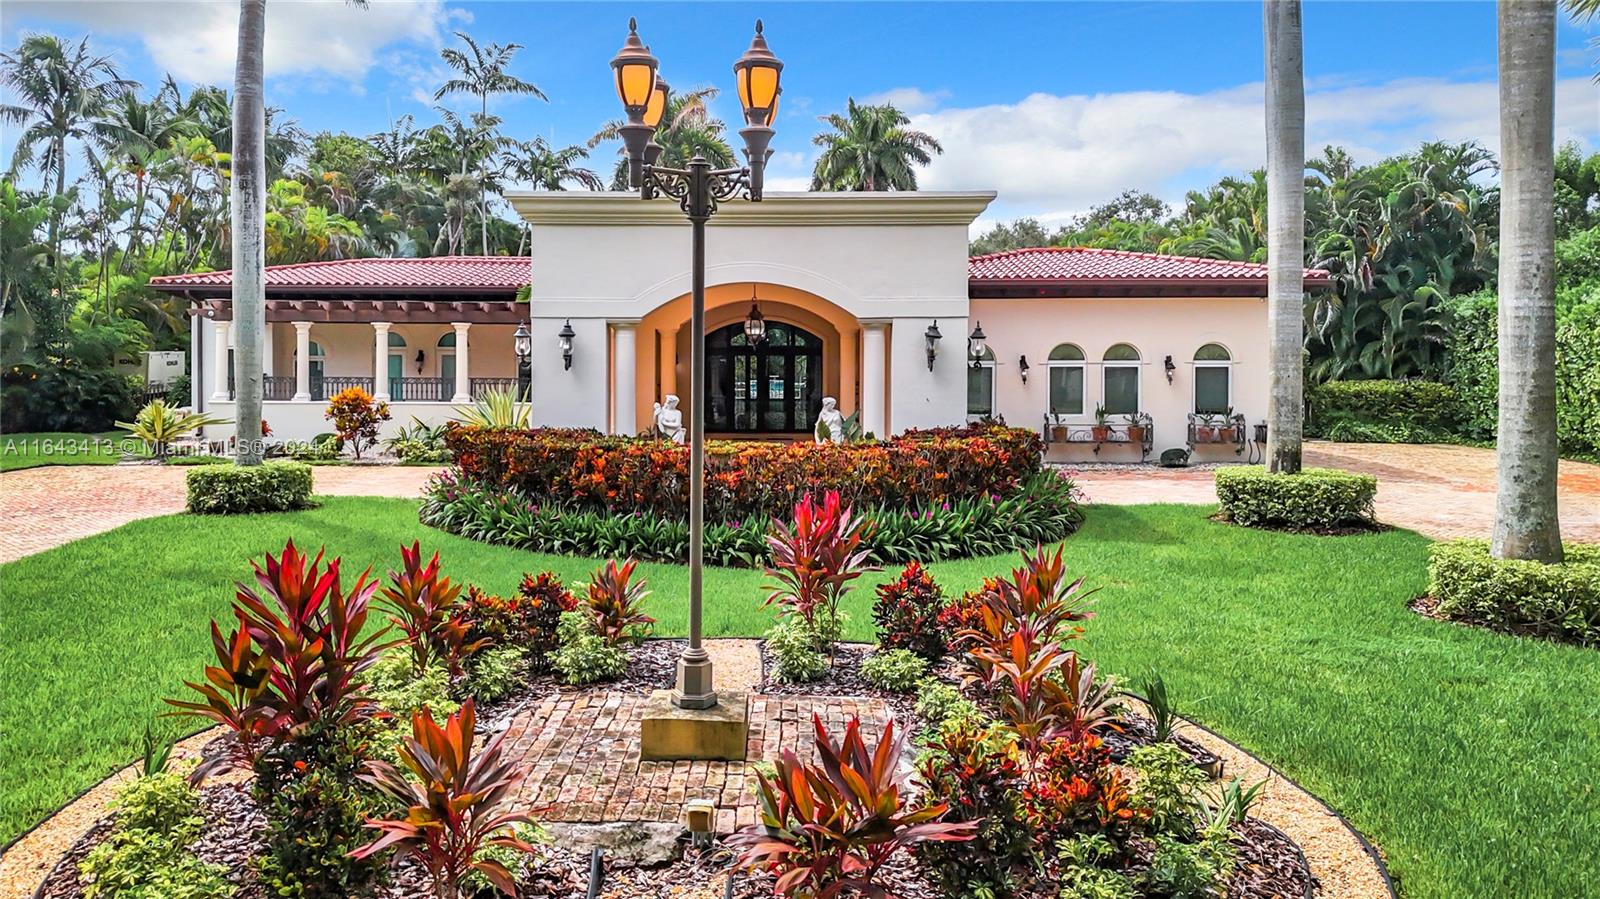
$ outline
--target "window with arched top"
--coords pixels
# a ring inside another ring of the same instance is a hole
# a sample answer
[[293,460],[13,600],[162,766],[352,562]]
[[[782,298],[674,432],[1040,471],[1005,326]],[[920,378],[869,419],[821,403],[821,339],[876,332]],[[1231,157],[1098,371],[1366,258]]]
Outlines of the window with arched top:
[[1063,342],[1052,349],[1047,358],[1047,390],[1048,412],[1053,417],[1082,416],[1085,411],[1085,384],[1086,356],[1078,345]]
[[1141,411],[1141,357],[1139,351],[1129,343],[1118,343],[1107,349],[1103,356],[1102,373],[1102,400],[1099,408],[1107,415],[1132,415]]
[[967,414],[969,418],[982,418],[995,415],[995,356],[991,348],[985,348],[985,352],[975,366],[969,359],[967,379]]
[[454,348],[457,344],[456,332],[453,330],[442,335],[437,342],[437,346],[441,348]]
[[1231,407],[1231,355],[1227,348],[1217,343],[1209,343],[1200,347],[1195,353],[1193,362],[1194,374],[1193,411],[1198,414],[1226,414]]
[[392,348],[397,347],[402,348],[407,346],[406,340],[400,334],[390,331],[387,338],[388,342],[388,346]]

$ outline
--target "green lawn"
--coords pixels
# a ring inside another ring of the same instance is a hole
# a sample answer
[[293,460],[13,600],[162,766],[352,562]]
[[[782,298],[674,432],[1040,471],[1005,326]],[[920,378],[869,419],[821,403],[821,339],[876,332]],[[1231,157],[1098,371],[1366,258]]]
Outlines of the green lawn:
[[0,472],[52,465],[106,465],[118,463],[123,457],[122,441],[128,440],[128,434],[122,430],[93,434],[62,432],[43,432],[0,435]]
[[[1208,521],[1203,506],[1091,507],[1084,530],[1067,542],[1070,565],[1102,588],[1083,649],[1109,669],[1134,677],[1159,668],[1188,712],[1259,754],[1328,800],[1384,849],[1407,897],[1573,897],[1593,890],[1595,846],[1600,846],[1600,654],[1422,620],[1404,607],[1423,587],[1426,540],[1408,531],[1327,539],[1252,531]],[[243,559],[279,548],[286,537],[344,554],[351,565],[386,569],[414,536],[443,551],[447,573],[496,591],[510,591],[523,571],[550,567],[569,579],[583,577],[593,561],[541,556],[478,544],[421,528],[411,501],[338,498],[310,512],[231,518],[167,517],[143,521],[0,567],[0,666],[7,683],[0,696],[0,840],[7,840],[132,756],[145,723],[209,655],[205,619],[227,611],[231,582],[248,572]],[[708,571],[708,634],[758,634],[768,624],[755,571]],[[664,633],[682,632],[685,571],[672,565],[645,565]],[[953,593],[1011,565],[1010,557],[936,564],[932,571]],[[871,592],[857,590],[850,603],[852,636],[866,636]]]

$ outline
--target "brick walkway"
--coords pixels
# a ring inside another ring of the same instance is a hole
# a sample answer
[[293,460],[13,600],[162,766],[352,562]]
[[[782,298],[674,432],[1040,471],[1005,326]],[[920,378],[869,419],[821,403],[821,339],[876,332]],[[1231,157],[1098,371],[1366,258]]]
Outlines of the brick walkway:
[[[530,774],[519,790],[517,805],[537,811],[542,820],[575,823],[630,821],[679,822],[687,800],[708,799],[716,803],[718,832],[730,832],[756,819],[755,776],[748,763],[641,761],[638,740],[641,714],[648,697],[642,693],[592,693],[560,692],[517,714],[507,725],[507,754],[530,760]],[[753,694],[749,700],[749,758],[776,761],[782,748],[791,748],[802,761],[814,761],[812,714],[819,714],[837,739],[848,719],[859,714],[869,746],[875,742],[889,714],[881,701],[861,698],[770,696]]]
[[[6,562],[121,526],[134,520],[183,511],[186,468],[149,465],[118,465],[110,466],[48,466],[0,474],[0,562]],[[319,466],[314,469],[314,492],[323,495],[351,495],[416,497],[434,468],[403,466]]]
[[[1400,445],[1308,442],[1304,459],[1306,466],[1337,468],[1371,474],[1378,478],[1377,511],[1381,521],[1438,539],[1458,537],[1489,537],[1495,506],[1495,457],[1492,449],[1446,445]],[[1162,502],[1214,504],[1213,471],[1150,468],[1137,470],[1076,470],[1074,476],[1091,502],[1125,504]],[[1563,539],[1576,542],[1600,542],[1600,466],[1563,460],[1558,478],[1558,498]]]

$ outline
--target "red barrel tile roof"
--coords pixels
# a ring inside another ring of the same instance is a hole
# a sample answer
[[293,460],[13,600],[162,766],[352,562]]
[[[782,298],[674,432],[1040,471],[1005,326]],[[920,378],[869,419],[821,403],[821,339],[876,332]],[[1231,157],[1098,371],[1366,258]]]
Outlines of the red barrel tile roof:
[[[467,291],[516,290],[531,282],[531,260],[526,257],[473,256],[449,256],[424,258],[364,258],[267,266],[266,283],[269,288],[307,289],[326,288],[362,289],[463,290]],[[151,278],[151,286],[168,288],[191,287],[227,287],[231,285],[231,270]]]
[[[969,282],[977,284],[1072,282],[1231,283],[1257,281],[1266,282],[1267,272],[1265,264],[1084,247],[1045,247],[1022,249],[974,257],[969,260]],[[1317,269],[1306,269],[1304,278],[1310,282],[1326,282],[1328,273]]]

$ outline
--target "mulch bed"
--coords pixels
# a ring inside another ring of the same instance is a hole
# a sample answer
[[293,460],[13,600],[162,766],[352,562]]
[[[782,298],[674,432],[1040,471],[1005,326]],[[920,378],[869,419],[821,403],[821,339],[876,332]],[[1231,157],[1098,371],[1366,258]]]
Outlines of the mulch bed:
[[1586,643],[1566,635],[1536,628],[1488,623],[1467,618],[1455,618],[1439,611],[1439,599],[1426,595],[1416,597],[1408,603],[1408,608],[1416,614],[1434,621],[1528,639],[1600,651],[1600,643]]
[[541,702],[553,692],[647,692],[674,687],[677,660],[687,646],[687,641],[680,639],[647,639],[637,646],[628,648],[629,664],[625,674],[619,679],[580,686],[562,685],[554,671],[532,674],[526,679],[523,688],[507,699],[482,706],[478,713],[477,732],[492,734],[523,709]]

